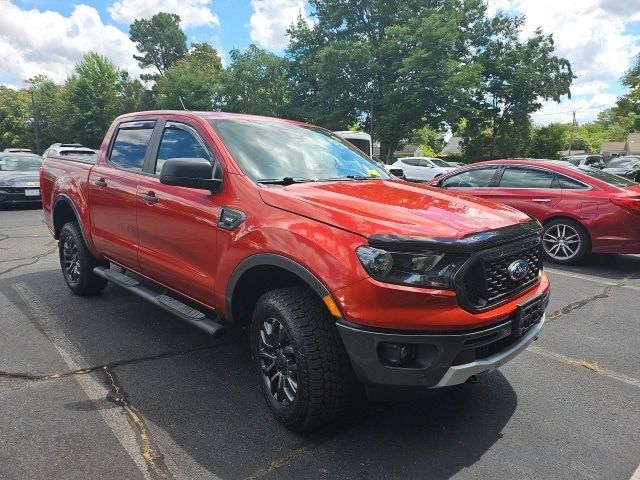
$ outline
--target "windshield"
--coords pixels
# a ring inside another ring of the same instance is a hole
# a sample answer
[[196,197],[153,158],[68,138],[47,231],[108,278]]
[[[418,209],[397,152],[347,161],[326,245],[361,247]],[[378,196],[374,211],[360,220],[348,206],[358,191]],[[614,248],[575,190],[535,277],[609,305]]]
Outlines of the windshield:
[[451,167],[451,165],[445,161],[435,158],[430,158],[429,160],[437,166],[440,167]]
[[38,171],[42,162],[42,158],[36,155],[2,155],[0,158],[0,171]]
[[580,171],[592,177],[618,187],[625,187],[629,186],[638,185],[637,183],[620,176],[609,173],[602,170],[589,167],[580,167]]
[[385,170],[352,145],[328,131],[317,127],[264,120],[222,119],[210,121],[238,164],[245,174],[255,181],[274,180],[286,178],[310,181],[334,180],[354,178],[390,179]]
[[618,168],[635,169],[640,167],[640,158],[636,157],[632,157],[628,158],[620,158],[611,160],[607,166],[607,168]]

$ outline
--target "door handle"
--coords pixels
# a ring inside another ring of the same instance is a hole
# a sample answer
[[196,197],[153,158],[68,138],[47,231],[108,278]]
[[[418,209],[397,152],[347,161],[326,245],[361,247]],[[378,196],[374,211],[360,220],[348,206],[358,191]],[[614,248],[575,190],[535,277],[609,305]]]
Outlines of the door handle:
[[152,193],[154,192],[150,192],[147,194],[143,193],[139,195],[147,202],[150,203],[156,203],[160,200]]
[[105,187],[107,186],[107,182],[103,179],[105,178],[101,178],[94,181],[94,184],[99,187]]
[[538,203],[548,203],[552,201],[552,199],[546,198],[535,198],[537,199],[532,199],[533,202]]

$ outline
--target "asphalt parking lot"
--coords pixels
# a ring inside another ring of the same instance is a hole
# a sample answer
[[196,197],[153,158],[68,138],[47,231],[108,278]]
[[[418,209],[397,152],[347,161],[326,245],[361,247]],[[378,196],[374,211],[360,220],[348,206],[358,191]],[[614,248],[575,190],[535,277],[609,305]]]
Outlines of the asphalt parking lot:
[[640,256],[608,255],[593,256],[585,265],[570,268],[547,265],[553,288],[547,324],[538,342],[499,371],[482,376],[477,383],[431,393],[421,401],[365,404],[340,423],[312,435],[299,436],[286,431],[271,416],[262,399],[250,364],[247,341],[239,330],[214,340],[111,284],[98,298],[73,297],[62,280],[57,257],[57,245],[41,220],[40,209],[0,209],[0,479],[243,479],[247,478],[438,479],[640,479]]

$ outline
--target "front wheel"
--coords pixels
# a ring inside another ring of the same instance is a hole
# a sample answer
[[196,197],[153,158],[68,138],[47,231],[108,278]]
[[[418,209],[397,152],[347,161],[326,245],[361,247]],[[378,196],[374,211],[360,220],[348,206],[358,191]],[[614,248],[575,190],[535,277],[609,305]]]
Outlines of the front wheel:
[[76,294],[82,296],[96,295],[106,287],[108,282],[104,279],[94,274],[93,269],[97,266],[107,264],[98,260],[92,255],[87,246],[76,222],[69,222],[62,227],[59,238],[59,255],[62,271],[65,281],[70,289]]
[[567,265],[578,263],[588,255],[590,251],[590,239],[588,234],[584,228],[579,223],[569,219],[555,219],[545,224],[543,228],[542,239],[542,245],[546,258],[554,262]]
[[339,416],[348,407],[353,387],[353,376],[349,360],[332,318],[321,301],[314,292],[304,287],[290,287],[267,292],[259,299],[253,314],[251,326],[251,343],[253,356],[256,362],[263,394],[273,414],[289,429],[299,432],[311,430],[329,422]]

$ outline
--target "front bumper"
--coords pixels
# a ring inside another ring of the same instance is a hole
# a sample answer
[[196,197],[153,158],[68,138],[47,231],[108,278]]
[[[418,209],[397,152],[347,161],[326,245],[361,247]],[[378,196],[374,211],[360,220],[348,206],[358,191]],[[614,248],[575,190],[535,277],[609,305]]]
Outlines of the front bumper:
[[[352,363],[357,379],[366,385],[387,386],[428,387],[443,387],[465,383],[471,377],[497,369],[517,355],[536,339],[543,327],[545,319],[544,310],[548,302],[548,294],[539,297],[541,316],[520,336],[515,336],[517,314],[493,326],[473,331],[436,334],[399,333],[362,328],[345,322],[339,322],[337,326]],[[411,361],[401,366],[393,366],[384,360],[381,352],[384,344],[390,344],[410,346],[414,354]]]
[[17,187],[6,188],[4,187],[0,187],[0,204],[34,203],[41,202],[41,194],[30,196],[25,195],[25,190],[30,189],[35,190],[39,187],[29,187],[25,188]]

